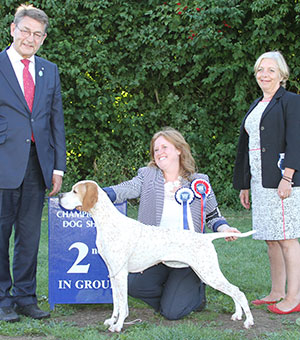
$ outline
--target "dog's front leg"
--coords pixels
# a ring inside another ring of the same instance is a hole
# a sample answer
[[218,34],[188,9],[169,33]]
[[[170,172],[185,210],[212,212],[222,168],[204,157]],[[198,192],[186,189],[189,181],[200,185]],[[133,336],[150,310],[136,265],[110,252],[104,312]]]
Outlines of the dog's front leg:
[[124,321],[128,315],[128,300],[127,296],[128,284],[127,279],[128,281],[128,274],[127,270],[123,270],[115,276],[111,278],[113,297],[113,301],[114,305],[112,317],[104,322],[106,325],[110,325],[109,330],[112,332],[120,332],[123,327]]
[[118,303],[119,299],[117,297],[117,289],[115,283],[115,279],[114,277],[110,277],[111,286],[112,290],[113,306],[113,310],[112,314],[110,318],[105,320],[104,323],[104,325],[111,327],[113,325],[117,322],[119,314],[119,307]]

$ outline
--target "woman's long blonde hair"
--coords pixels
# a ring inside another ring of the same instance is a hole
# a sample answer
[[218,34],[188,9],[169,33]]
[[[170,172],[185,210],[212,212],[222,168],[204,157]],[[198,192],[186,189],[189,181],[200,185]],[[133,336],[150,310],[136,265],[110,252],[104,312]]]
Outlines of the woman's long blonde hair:
[[180,176],[187,180],[191,180],[191,175],[195,173],[195,161],[191,153],[190,146],[185,140],[181,133],[173,128],[167,127],[162,130],[154,134],[151,140],[150,145],[150,161],[148,166],[158,167],[155,162],[154,155],[154,143],[158,137],[162,136],[171,143],[180,151]]

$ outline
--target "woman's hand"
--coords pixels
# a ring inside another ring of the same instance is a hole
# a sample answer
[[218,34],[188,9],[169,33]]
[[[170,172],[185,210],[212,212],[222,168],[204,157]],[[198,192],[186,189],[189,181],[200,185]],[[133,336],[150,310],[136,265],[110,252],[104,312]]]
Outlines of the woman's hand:
[[240,196],[239,194],[240,201],[244,208],[246,208],[248,211],[250,208],[249,193],[249,189],[244,189],[240,191]]
[[[238,233],[242,233],[236,228],[234,228],[229,226],[225,224],[220,225],[217,229],[217,232],[227,232]],[[230,237],[226,237],[225,240],[228,241],[233,241],[237,239],[237,237],[231,236]]]
[[281,180],[279,183],[278,189],[277,192],[278,195],[282,200],[287,198],[291,195],[292,191],[292,182],[293,176],[295,172],[295,169],[289,168],[285,168],[282,179]]
[[286,180],[285,179],[281,179],[281,182],[280,180],[277,192],[278,195],[282,200],[287,198],[291,195],[292,191],[292,187],[291,183],[290,183]]

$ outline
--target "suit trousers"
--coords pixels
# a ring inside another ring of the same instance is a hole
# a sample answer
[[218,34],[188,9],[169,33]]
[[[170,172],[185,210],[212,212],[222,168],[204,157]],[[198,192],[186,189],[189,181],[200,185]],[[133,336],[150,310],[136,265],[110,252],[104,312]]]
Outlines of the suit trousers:
[[128,283],[128,292],[130,296],[141,299],[152,307],[167,319],[172,320],[177,320],[196,310],[199,311],[203,309],[206,303],[205,290],[205,285],[194,272],[190,267],[184,268],[171,268],[161,263],[149,268],[142,273],[137,273],[129,274]]
[[[21,186],[15,189],[0,189],[0,307],[17,305],[23,306],[37,302],[36,293],[36,280],[37,258],[39,245],[41,225],[41,219],[46,188],[38,159],[35,145],[32,143],[26,172]],[[14,245],[12,270],[10,271],[10,264],[9,245],[13,229],[14,227]],[[11,276],[12,271],[13,279]]]

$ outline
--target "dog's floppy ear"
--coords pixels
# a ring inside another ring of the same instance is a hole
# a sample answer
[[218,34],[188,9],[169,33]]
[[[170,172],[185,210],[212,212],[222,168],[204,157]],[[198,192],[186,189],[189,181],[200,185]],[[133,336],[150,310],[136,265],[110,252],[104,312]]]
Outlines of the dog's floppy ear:
[[93,208],[96,203],[98,200],[98,189],[96,184],[94,183],[87,183],[85,184],[86,188],[86,192],[82,202],[82,210],[84,211],[88,211],[92,208]]

